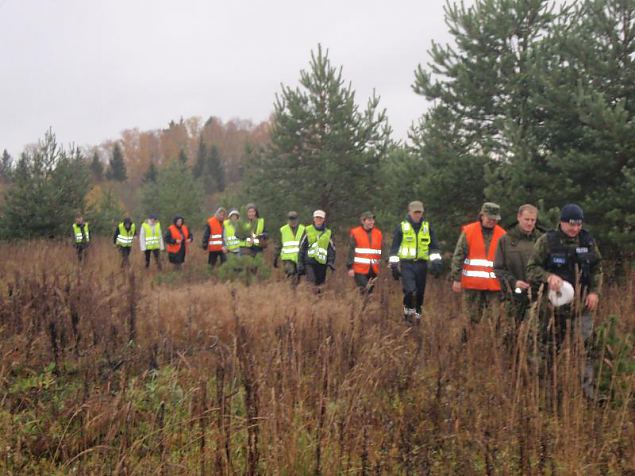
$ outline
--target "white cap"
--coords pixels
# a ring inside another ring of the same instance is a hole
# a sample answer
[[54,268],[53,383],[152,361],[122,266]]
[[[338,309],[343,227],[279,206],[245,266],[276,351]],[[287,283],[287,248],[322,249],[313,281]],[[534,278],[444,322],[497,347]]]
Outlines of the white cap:
[[313,212],[313,216],[314,218],[316,217],[323,218],[323,220],[326,216],[326,213],[322,210],[316,210]]
[[558,292],[551,290],[549,291],[548,296],[549,300],[554,307],[559,307],[571,303],[573,300],[575,292],[573,286],[567,281],[563,281],[560,289]]

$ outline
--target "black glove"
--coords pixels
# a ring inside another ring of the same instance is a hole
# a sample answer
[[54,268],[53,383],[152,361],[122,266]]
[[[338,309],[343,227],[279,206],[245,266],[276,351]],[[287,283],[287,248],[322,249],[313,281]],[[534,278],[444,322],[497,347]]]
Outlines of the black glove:
[[430,268],[431,274],[435,277],[439,277],[441,274],[443,269],[443,265],[442,260],[439,259],[430,261]]
[[335,272],[335,266],[332,264],[329,264],[327,265],[329,269],[330,268],[332,272]]
[[278,258],[277,255],[274,259],[273,263],[273,267],[276,268],[278,268]]
[[391,265],[391,268],[393,279],[398,281],[401,275],[398,265]]

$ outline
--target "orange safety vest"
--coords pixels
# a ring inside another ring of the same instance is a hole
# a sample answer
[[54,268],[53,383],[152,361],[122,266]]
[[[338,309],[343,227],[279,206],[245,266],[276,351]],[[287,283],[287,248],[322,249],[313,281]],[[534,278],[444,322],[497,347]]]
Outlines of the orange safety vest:
[[382,234],[380,230],[376,228],[371,229],[371,238],[369,243],[369,238],[368,233],[361,225],[351,230],[350,235],[355,241],[354,259],[352,268],[355,273],[365,275],[370,272],[371,266],[375,274],[379,274],[379,263],[382,251]]
[[[168,244],[167,245],[166,249],[168,253],[178,253],[182,245],[186,246],[185,250],[187,254],[188,240],[190,235],[188,229],[185,224],[181,226],[181,233],[175,224],[171,224],[168,229],[171,235],[172,239],[177,240],[184,238],[184,241],[180,243]],[[181,234],[182,231],[183,237]]]
[[217,251],[222,251],[223,245],[223,226],[216,216],[214,216],[208,219],[208,223],[210,230],[210,234],[208,244],[208,251],[212,252]]
[[505,230],[497,225],[495,226],[489,248],[486,253],[481,222],[479,221],[463,226],[463,232],[465,233],[468,247],[468,255],[464,262],[461,283],[462,288],[466,289],[496,291],[501,291],[500,281],[496,277],[494,270],[495,253],[499,239],[506,234]]

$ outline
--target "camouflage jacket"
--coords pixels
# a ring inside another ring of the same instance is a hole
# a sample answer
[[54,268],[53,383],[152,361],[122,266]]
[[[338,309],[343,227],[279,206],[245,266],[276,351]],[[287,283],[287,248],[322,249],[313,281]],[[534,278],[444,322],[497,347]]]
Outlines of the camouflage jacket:
[[533,252],[535,242],[543,233],[535,228],[529,235],[523,232],[517,224],[507,232],[507,234],[500,238],[497,248],[494,266],[494,271],[501,284],[501,289],[508,292],[513,292],[515,288],[515,284],[517,280],[527,281],[526,272],[526,266]]
[[[466,236],[464,232],[462,232],[457,242],[452,259],[451,266],[451,279],[454,281],[461,281],[461,278],[464,262],[468,255],[468,246]],[[483,228],[483,236],[486,250],[488,250],[490,245],[493,233],[493,229]]]
[[[527,277],[530,283],[535,287],[547,282],[548,276],[552,273],[547,270],[550,254],[549,245],[547,239],[547,233],[536,241],[533,251],[526,268]],[[590,268],[588,283],[589,282],[588,291],[599,294],[601,289],[603,277],[603,272],[600,253],[595,240],[593,240],[592,249],[597,258],[597,262]],[[566,246],[575,247],[580,245],[580,235],[573,238],[568,237],[558,229],[559,236],[562,244]]]

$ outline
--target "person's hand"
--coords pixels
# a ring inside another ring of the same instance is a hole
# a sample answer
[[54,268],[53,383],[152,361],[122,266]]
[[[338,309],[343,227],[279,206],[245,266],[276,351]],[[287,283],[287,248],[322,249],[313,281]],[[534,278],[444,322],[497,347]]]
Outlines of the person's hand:
[[453,281],[452,286],[452,291],[456,293],[460,293],[462,290],[461,282],[459,281]]
[[222,247],[222,251],[225,255],[226,254],[228,253],[228,249],[224,246]]
[[599,301],[599,297],[597,293],[592,292],[587,295],[585,302],[586,307],[591,311],[595,311],[597,308]]
[[350,277],[354,277],[355,273],[353,269],[349,269],[348,272],[348,276]]
[[398,265],[394,264],[396,265],[391,265],[391,269],[392,275],[394,280],[399,280],[399,279],[401,275]]
[[548,277],[547,282],[550,290],[552,290],[556,292],[559,292],[562,286],[563,281],[562,278],[554,274],[550,274]]
[[442,260],[440,259],[436,259],[438,260],[431,260],[430,263],[430,268],[431,274],[435,277],[437,277],[441,275],[443,267]]
[[529,289],[530,288],[530,284],[526,282],[521,280],[517,280],[515,283],[515,288],[525,289]]
[[176,239],[176,243],[179,244],[183,241],[180,239]]

